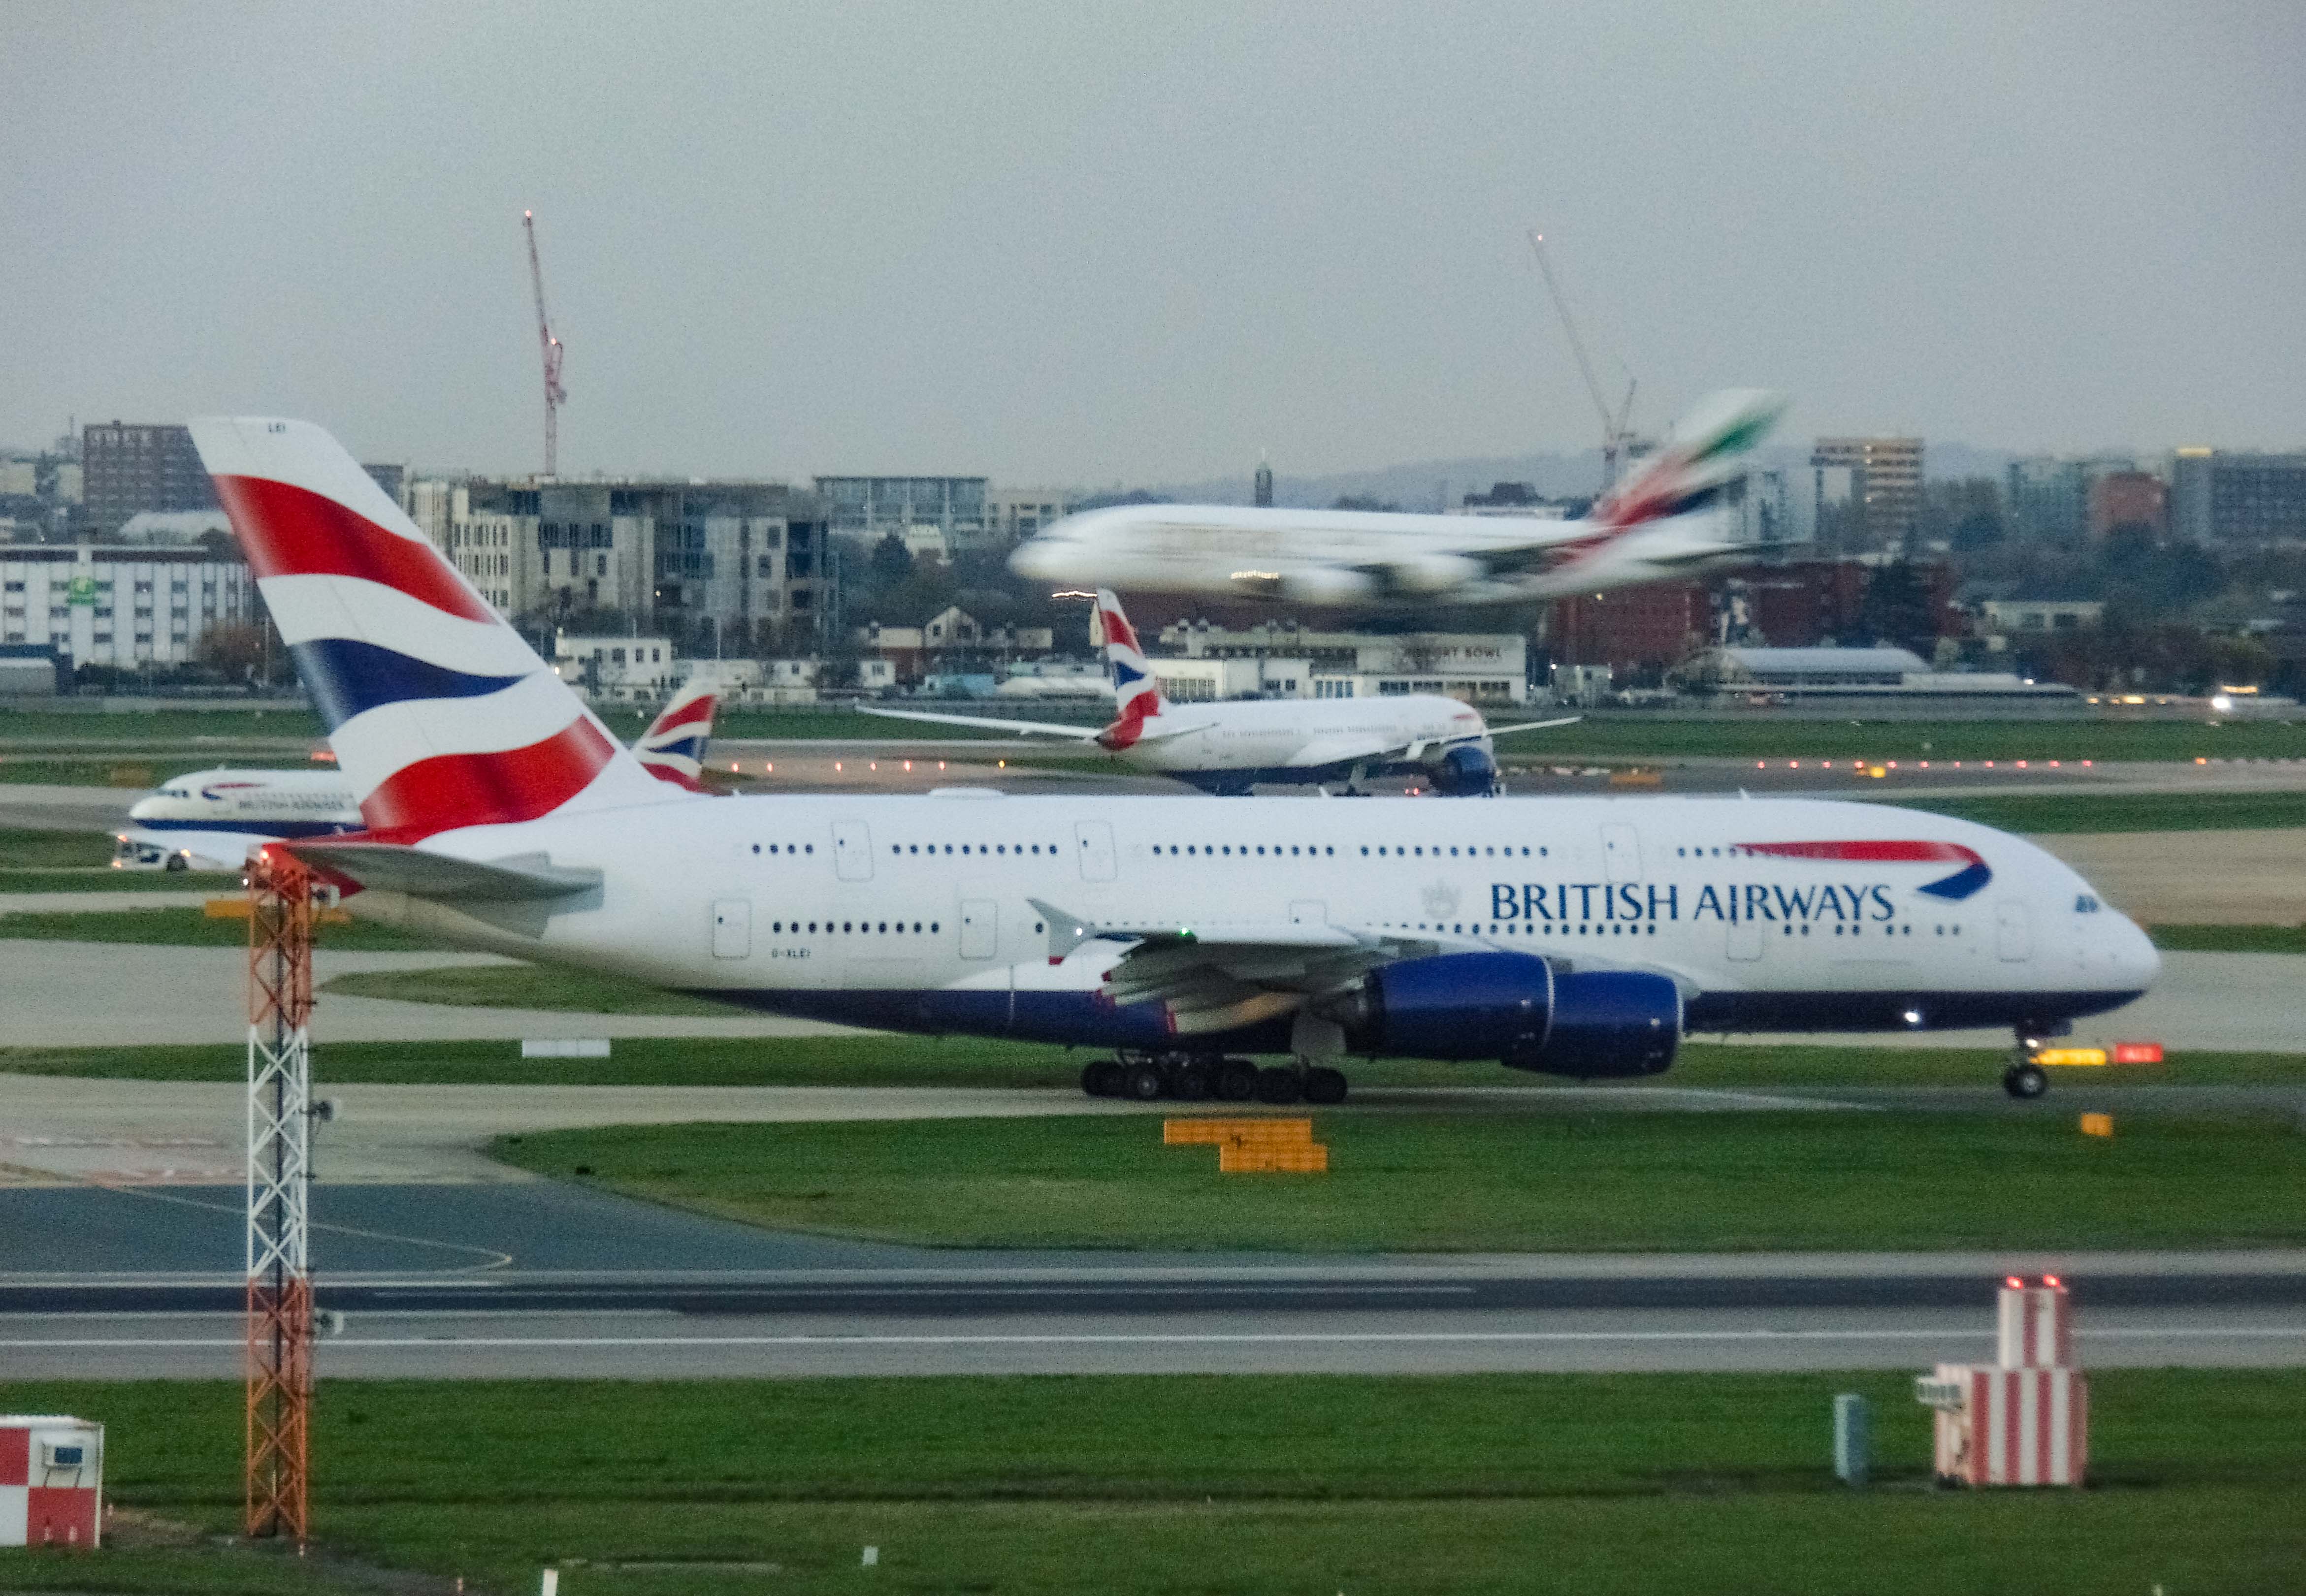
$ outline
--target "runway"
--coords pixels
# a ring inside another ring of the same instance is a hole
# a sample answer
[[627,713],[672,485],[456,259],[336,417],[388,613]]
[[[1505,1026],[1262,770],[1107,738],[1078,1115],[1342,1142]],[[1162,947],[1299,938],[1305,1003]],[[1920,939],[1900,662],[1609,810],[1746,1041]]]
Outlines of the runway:
[[[318,1307],[345,1318],[320,1350],[320,1372],[336,1378],[683,1377],[983,1373],[1768,1370],[1923,1366],[1986,1354],[1994,1286],[2007,1274],[2057,1273],[2075,1289],[2090,1361],[2098,1364],[2306,1365],[2306,1251],[1316,1257],[930,1249],[764,1231],[576,1187],[530,1181],[502,1185],[320,1186],[315,1191]],[[17,1378],[232,1378],[241,1358],[238,1189],[49,1186],[0,1190],[0,1361]]]

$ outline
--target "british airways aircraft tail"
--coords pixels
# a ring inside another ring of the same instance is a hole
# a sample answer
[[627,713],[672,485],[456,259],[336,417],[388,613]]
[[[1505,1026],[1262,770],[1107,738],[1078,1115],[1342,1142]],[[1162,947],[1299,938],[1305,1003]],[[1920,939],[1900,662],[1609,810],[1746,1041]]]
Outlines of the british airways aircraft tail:
[[713,731],[720,684],[701,667],[633,745],[636,757],[650,774],[690,792],[706,792],[701,780],[703,764]]
[[318,707],[372,839],[407,844],[445,831],[681,799],[679,789],[655,779],[436,549],[333,437],[312,423],[271,418],[200,418],[191,422],[192,436],[303,683]]
[[1115,721],[1097,739],[1110,750],[1128,747],[1143,735],[1145,721],[1166,711],[1150,661],[1143,653],[1136,633],[1114,591],[1101,588],[1097,593],[1097,617],[1106,655],[1108,674],[1115,694],[1117,712]]

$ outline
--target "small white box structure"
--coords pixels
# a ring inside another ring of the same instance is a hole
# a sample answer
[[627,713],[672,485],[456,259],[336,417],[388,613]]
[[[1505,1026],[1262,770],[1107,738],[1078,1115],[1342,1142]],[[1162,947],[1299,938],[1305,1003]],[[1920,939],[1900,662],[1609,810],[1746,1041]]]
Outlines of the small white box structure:
[[103,1426],[73,1417],[47,1415],[0,1415],[0,1546],[48,1546],[93,1549],[99,1544]]
[[599,1058],[611,1056],[611,1045],[609,1039],[524,1039],[521,1044],[521,1057]]
[[2088,1395],[2086,1378],[2073,1364],[2071,1302],[2063,1284],[2052,1276],[2031,1286],[2013,1276],[1999,1293],[1998,1363],[1993,1366],[1942,1364],[1916,1381],[1916,1399],[1934,1409],[1934,1471],[1941,1480],[1977,1486],[2079,1486],[2087,1469]]

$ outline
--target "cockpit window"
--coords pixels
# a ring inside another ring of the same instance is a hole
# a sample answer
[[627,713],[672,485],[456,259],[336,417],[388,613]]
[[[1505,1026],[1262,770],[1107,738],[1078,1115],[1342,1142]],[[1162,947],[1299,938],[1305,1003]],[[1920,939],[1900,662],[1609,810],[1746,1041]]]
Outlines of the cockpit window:
[[2088,914],[2098,912],[2101,907],[2099,900],[2092,895],[2083,894],[2078,896],[2075,902],[2075,912],[2081,914]]

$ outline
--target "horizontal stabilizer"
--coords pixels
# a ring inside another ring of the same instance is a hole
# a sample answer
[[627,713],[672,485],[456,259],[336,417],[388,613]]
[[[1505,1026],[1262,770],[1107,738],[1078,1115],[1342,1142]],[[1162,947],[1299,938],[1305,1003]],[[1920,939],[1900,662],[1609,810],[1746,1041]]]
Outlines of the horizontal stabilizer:
[[352,841],[271,844],[284,849],[300,860],[370,890],[393,892],[439,900],[513,902],[553,899],[599,887],[603,877],[600,869],[554,866],[544,853],[527,853],[486,862],[467,860],[402,844]]

